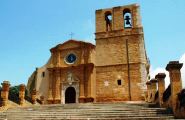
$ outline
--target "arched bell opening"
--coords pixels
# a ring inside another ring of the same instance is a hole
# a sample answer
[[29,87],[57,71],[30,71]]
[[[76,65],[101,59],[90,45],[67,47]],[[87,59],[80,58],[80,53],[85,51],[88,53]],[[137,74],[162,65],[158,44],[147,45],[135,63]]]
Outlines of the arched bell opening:
[[130,9],[124,9],[123,13],[124,23],[124,28],[132,28],[132,15]]
[[105,13],[105,17],[106,25],[106,31],[111,31],[112,29],[112,15],[110,11],[109,11]]

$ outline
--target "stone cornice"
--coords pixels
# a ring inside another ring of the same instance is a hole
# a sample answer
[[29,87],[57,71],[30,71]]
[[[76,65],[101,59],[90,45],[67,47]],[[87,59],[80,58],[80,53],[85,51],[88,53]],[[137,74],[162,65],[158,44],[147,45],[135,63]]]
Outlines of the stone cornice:
[[127,29],[117,30],[116,30],[104,32],[99,32],[95,33],[96,37],[96,41],[98,39],[102,39],[114,37],[130,36],[133,35],[131,36],[136,35],[142,35],[143,33],[143,28],[141,27],[137,28]]
[[150,82],[153,83],[157,83],[157,80],[155,79],[151,79]]
[[160,79],[165,79],[166,75],[165,73],[159,73],[155,76],[155,80],[156,78],[159,82]]
[[72,69],[80,69],[84,67],[93,68],[94,68],[94,63],[88,63],[86,64],[80,64],[76,66],[72,66],[60,67],[49,67],[46,69],[51,70],[59,70]]
[[174,70],[175,69],[176,71],[176,69],[179,70],[182,68],[183,64],[184,63],[179,63],[179,61],[171,61],[167,64],[166,69],[167,71]]
[[[109,65],[99,66],[95,66],[96,68],[101,67],[110,67],[115,66],[128,65],[128,64],[115,64],[113,65]],[[139,64],[137,65],[143,64],[147,64],[142,62],[138,62],[136,63],[129,63],[129,64],[130,65],[134,65]]]

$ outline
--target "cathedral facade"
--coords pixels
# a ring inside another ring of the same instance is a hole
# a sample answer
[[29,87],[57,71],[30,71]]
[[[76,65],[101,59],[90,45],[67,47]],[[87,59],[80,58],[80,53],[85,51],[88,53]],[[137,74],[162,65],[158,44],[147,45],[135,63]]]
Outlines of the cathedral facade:
[[75,40],[69,40],[50,49],[51,56],[47,64],[40,68],[37,68],[34,72],[29,78],[27,87],[30,94],[33,90],[37,90],[37,96],[43,96],[46,103],[51,104],[79,103],[92,102],[103,102],[126,101],[137,101],[144,100],[146,88],[146,82],[148,79],[149,68],[149,64],[146,53],[144,41],[144,37],[143,28],[141,23],[141,19],[139,11],[139,5],[135,4],[130,5],[114,7],[113,8],[96,10],[96,30],[95,35],[96,45],[89,43],[81,41]]

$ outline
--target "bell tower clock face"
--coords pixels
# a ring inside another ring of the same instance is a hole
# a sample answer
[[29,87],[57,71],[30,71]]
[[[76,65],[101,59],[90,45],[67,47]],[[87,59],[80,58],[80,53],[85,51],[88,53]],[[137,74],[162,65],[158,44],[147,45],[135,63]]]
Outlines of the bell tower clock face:
[[76,60],[77,58],[75,54],[71,53],[67,55],[65,59],[65,62],[68,64],[73,64]]

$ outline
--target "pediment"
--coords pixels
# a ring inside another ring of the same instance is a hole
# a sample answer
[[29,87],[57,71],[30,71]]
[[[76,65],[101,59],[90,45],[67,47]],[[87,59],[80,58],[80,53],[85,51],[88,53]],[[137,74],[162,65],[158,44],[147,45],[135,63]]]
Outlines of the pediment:
[[80,47],[83,47],[85,45],[89,45],[93,47],[95,47],[93,44],[81,41],[75,40],[69,40],[63,43],[64,44],[59,44],[55,47],[51,49],[51,51],[54,50],[59,50],[72,49]]

